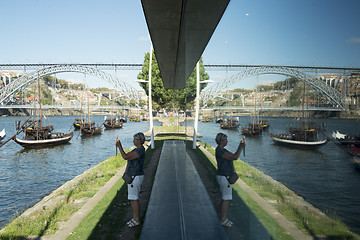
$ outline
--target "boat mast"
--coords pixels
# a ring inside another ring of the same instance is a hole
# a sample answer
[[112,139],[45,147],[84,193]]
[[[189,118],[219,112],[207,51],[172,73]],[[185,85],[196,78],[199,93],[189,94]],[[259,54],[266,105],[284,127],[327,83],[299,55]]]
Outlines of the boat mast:
[[39,115],[40,125],[40,129],[42,129],[42,111],[41,98],[40,87],[40,83],[39,72],[38,74],[38,89],[39,105]]
[[304,112],[305,108],[304,110],[305,96],[305,80],[304,82],[303,91],[302,106],[302,111],[301,124],[301,128],[304,129],[305,129],[304,123],[305,111]]
[[87,98],[88,112],[88,122],[90,125],[90,114],[89,101],[89,92],[87,92]]

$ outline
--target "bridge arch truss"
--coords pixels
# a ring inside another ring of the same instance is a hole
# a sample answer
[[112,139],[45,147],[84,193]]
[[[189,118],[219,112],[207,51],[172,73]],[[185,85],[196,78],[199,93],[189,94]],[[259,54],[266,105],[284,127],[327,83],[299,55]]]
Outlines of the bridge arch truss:
[[135,99],[136,102],[139,103],[140,97],[137,90],[130,85],[115,77],[100,70],[96,68],[87,66],[70,64],[59,64],[61,65],[48,66],[41,69],[22,76],[13,81],[1,89],[0,90],[0,104],[5,105],[19,92],[23,90],[28,86],[37,80],[38,74],[40,78],[47,76],[58,73],[71,72],[75,72],[82,73],[98,77],[106,81],[114,86],[118,93],[130,99]]
[[244,70],[239,73],[234,75],[229,78],[215,84],[201,92],[200,97],[205,103],[209,100],[213,100],[220,95],[221,92],[225,89],[227,89],[236,82],[248,77],[260,75],[265,74],[278,74],[293,77],[304,82],[312,87],[322,93],[325,98],[330,103],[336,108],[340,109],[345,110],[345,98],[341,92],[332,87],[328,85],[323,81],[319,79],[312,75],[306,74],[298,70],[291,68],[287,67],[275,66],[261,66],[259,67],[254,67],[248,68]]

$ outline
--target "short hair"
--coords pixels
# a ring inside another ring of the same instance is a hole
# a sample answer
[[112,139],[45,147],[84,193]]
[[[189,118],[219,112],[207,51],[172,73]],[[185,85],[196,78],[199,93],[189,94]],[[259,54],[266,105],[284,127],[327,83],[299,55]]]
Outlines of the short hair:
[[144,144],[145,140],[145,137],[143,133],[141,132],[139,132],[135,134],[134,135],[133,137],[138,140],[140,140],[141,144]]
[[220,142],[226,139],[227,137],[227,135],[222,133],[218,133],[216,136],[215,140],[217,144],[218,144],[222,143]]

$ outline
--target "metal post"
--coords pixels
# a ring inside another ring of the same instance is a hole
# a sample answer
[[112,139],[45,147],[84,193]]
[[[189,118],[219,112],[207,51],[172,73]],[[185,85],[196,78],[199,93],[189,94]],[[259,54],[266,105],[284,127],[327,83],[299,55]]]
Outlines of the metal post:
[[200,84],[200,78],[199,67],[199,63],[198,61],[196,66],[197,70],[197,74],[196,91],[196,96],[195,113],[194,129],[193,144],[193,149],[196,149],[196,142],[197,132],[198,124],[199,106],[199,102]]
[[149,87],[149,110],[150,124],[151,142],[151,149],[153,149],[155,148],[154,141],[153,121],[152,106],[152,97],[151,86],[152,68],[152,58],[153,46],[151,41],[150,55],[149,70],[149,83],[148,81]]

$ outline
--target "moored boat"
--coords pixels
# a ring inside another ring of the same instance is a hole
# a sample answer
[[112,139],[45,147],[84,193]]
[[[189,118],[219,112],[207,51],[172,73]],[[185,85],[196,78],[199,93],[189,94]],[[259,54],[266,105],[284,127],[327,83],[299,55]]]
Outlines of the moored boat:
[[121,122],[118,118],[112,117],[106,117],[104,122],[103,124],[105,128],[105,129],[109,130],[110,129],[118,129],[123,127],[123,122]]
[[127,117],[125,116],[120,116],[119,119],[119,121],[123,123],[126,122],[127,122]]
[[75,129],[76,130],[80,130],[81,124],[85,122],[85,119],[83,118],[75,118],[73,124],[73,125]]
[[277,135],[270,133],[270,136],[273,141],[278,144],[295,147],[315,148],[323,145],[327,143],[329,141],[325,138],[326,139],[316,140],[304,140],[304,138],[302,137],[296,137],[296,135],[294,134],[281,134]]
[[31,137],[27,136],[25,131],[25,137],[22,139],[16,137],[18,136],[15,136],[14,141],[20,145],[25,148],[40,148],[50,146],[58,145],[67,143],[72,139],[73,135],[73,131],[68,134],[66,134],[59,132],[51,132],[51,133],[45,130],[41,130],[36,132],[36,135],[32,134]]
[[[54,128],[51,124],[47,126],[43,126],[42,118],[41,103],[40,84],[39,73],[38,76],[38,84],[39,106],[39,119],[35,121],[35,116],[33,116],[34,121],[32,118],[28,118],[20,128],[20,121],[16,121],[17,133],[11,138],[20,145],[25,148],[39,148],[49,146],[57,145],[67,143],[71,140],[73,136],[73,132],[66,134],[59,132],[53,132]],[[20,132],[24,132],[23,140],[17,137],[17,136]]]
[[308,116],[305,116],[304,100],[305,98],[305,81],[304,84],[304,89],[302,103],[302,113],[301,117],[297,119],[295,127],[289,127],[289,133],[284,133],[276,135],[277,134],[270,133],[270,137],[275,143],[293,147],[314,148],[319,147],[327,143],[329,140],[318,124],[314,121]]
[[252,136],[259,135],[261,132],[260,128],[252,127],[254,126],[249,125],[249,127],[242,127],[241,131],[242,135],[248,136]]
[[238,120],[234,118],[229,118],[227,119],[226,119],[222,122],[220,122],[220,126],[222,129],[235,130],[239,127],[240,124]]
[[338,131],[332,133],[332,137],[337,140],[337,142],[343,145],[354,145],[360,147],[360,136],[353,135],[343,134]]
[[95,126],[95,122],[86,122],[81,124],[81,128],[80,128],[82,135],[94,135],[101,134],[103,129],[102,130],[101,126]]
[[87,94],[87,109],[88,107],[87,116],[87,122],[85,122],[85,121],[80,124],[80,130],[82,135],[85,136],[89,136],[101,134],[103,129],[102,128],[101,126],[102,124],[100,126],[96,126],[94,121],[91,121],[90,119],[91,111],[90,113],[89,101],[89,97]]

